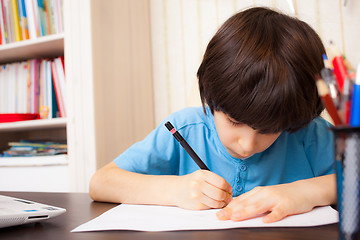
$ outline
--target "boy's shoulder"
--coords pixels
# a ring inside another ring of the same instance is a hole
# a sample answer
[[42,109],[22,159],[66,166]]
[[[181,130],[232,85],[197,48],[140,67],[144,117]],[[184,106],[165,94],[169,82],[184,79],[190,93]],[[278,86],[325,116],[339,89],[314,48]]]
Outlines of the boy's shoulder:
[[294,133],[297,137],[299,139],[308,139],[309,137],[314,139],[320,136],[325,137],[325,136],[332,137],[331,134],[330,128],[332,127],[332,124],[327,121],[323,118],[322,117],[318,117],[314,119],[306,126]]
[[170,121],[175,127],[178,131],[179,130],[191,127],[202,126],[206,126],[210,128],[211,128],[211,118],[212,116],[210,111],[206,108],[206,115],[202,107],[187,107],[171,114],[167,119],[166,121]]

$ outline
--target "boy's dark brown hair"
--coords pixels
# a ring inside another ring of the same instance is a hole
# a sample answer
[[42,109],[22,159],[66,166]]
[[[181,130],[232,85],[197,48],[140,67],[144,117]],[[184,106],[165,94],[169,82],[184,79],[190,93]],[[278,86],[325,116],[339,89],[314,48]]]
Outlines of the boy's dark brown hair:
[[324,67],[322,57],[325,49],[318,35],[308,24],[295,18],[282,14],[267,8],[257,7],[237,13],[224,23],[208,44],[204,57],[197,74],[199,81],[200,94],[203,107],[207,104],[213,113],[217,111],[222,111],[237,122],[245,124],[262,133],[276,133],[284,131],[294,132],[305,126],[320,114],[324,108],[318,95],[314,77]]

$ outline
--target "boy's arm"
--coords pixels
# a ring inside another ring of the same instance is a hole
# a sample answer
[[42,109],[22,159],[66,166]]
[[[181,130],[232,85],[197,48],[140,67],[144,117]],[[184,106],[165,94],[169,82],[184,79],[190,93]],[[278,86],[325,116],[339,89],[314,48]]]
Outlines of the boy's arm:
[[290,215],[308,212],[316,206],[324,206],[334,204],[336,201],[336,185],[335,174],[331,174],[322,176],[309,179],[301,180],[286,184],[262,187],[257,187],[252,190],[233,199],[233,201],[226,207],[217,213],[217,217],[221,220],[230,220],[239,221],[251,218],[260,214],[269,213],[263,217],[263,221],[267,223],[278,221]]
[[232,200],[231,193],[231,186],[221,177],[209,171],[200,170],[188,175],[181,176],[159,175],[149,175],[134,173],[119,168],[113,161],[97,171],[91,179],[89,192],[92,199],[96,201],[135,204],[145,204],[168,205],[178,206],[189,209],[197,209],[220,208],[225,206]]

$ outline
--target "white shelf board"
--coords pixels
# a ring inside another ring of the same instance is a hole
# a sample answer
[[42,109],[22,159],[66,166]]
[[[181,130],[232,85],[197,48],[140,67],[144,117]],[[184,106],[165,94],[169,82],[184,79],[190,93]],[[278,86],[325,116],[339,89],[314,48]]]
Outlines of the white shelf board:
[[44,119],[34,120],[22,121],[6,123],[0,123],[0,132],[9,131],[16,131],[31,130],[42,129],[57,128],[66,127],[67,122],[66,118],[55,118],[53,119]]
[[45,166],[64,165],[68,165],[68,155],[64,154],[60,154],[62,155],[44,156],[22,157],[0,157],[0,168],[3,167],[22,167]]
[[26,40],[0,45],[0,64],[8,63],[16,61],[21,61],[34,58],[51,58],[60,56],[64,55],[64,33],[56,34],[40,37],[33,39]]

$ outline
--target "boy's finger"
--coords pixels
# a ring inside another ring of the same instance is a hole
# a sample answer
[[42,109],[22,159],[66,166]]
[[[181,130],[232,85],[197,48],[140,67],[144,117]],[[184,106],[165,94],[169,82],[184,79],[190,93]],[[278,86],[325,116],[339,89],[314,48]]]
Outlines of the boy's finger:
[[204,194],[203,193],[203,197],[201,197],[200,202],[205,205],[209,207],[210,208],[216,208],[214,209],[222,208],[227,205],[226,204],[224,201],[220,201],[214,200],[215,199],[209,197]]
[[283,209],[278,207],[279,208],[274,208],[271,212],[262,218],[263,222],[266,223],[270,223],[279,221],[286,217],[287,215]]
[[230,184],[223,178],[216,174],[212,172],[206,171],[206,173],[204,173],[204,180],[210,184],[229,193],[232,193],[232,188]]
[[[230,219],[234,221],[240,221],[252,218],[264,213],[271,211],[272,205],[270,202],[262,201],[250,202],[245,200],[245,201],[238,202],[234,203],[231,203],[226,207],[222,210],[226,211],[226,216]],[[223,214],[225,213],[220,213]]]
[[203,182],[201,189],[202,189],[201,191],[207,196],[217,201],[222,201],[226,203],[226,205],[228,204],[230,200],[229,198],[232,197],[229,192],[226,191],[218,188],[217,187],[212,185],[207,182]]
[[223,209],[222,209],[216,213],[217,218],[220,220],[230,220],[231,218],[231,209],[227,209],[225,208]]

